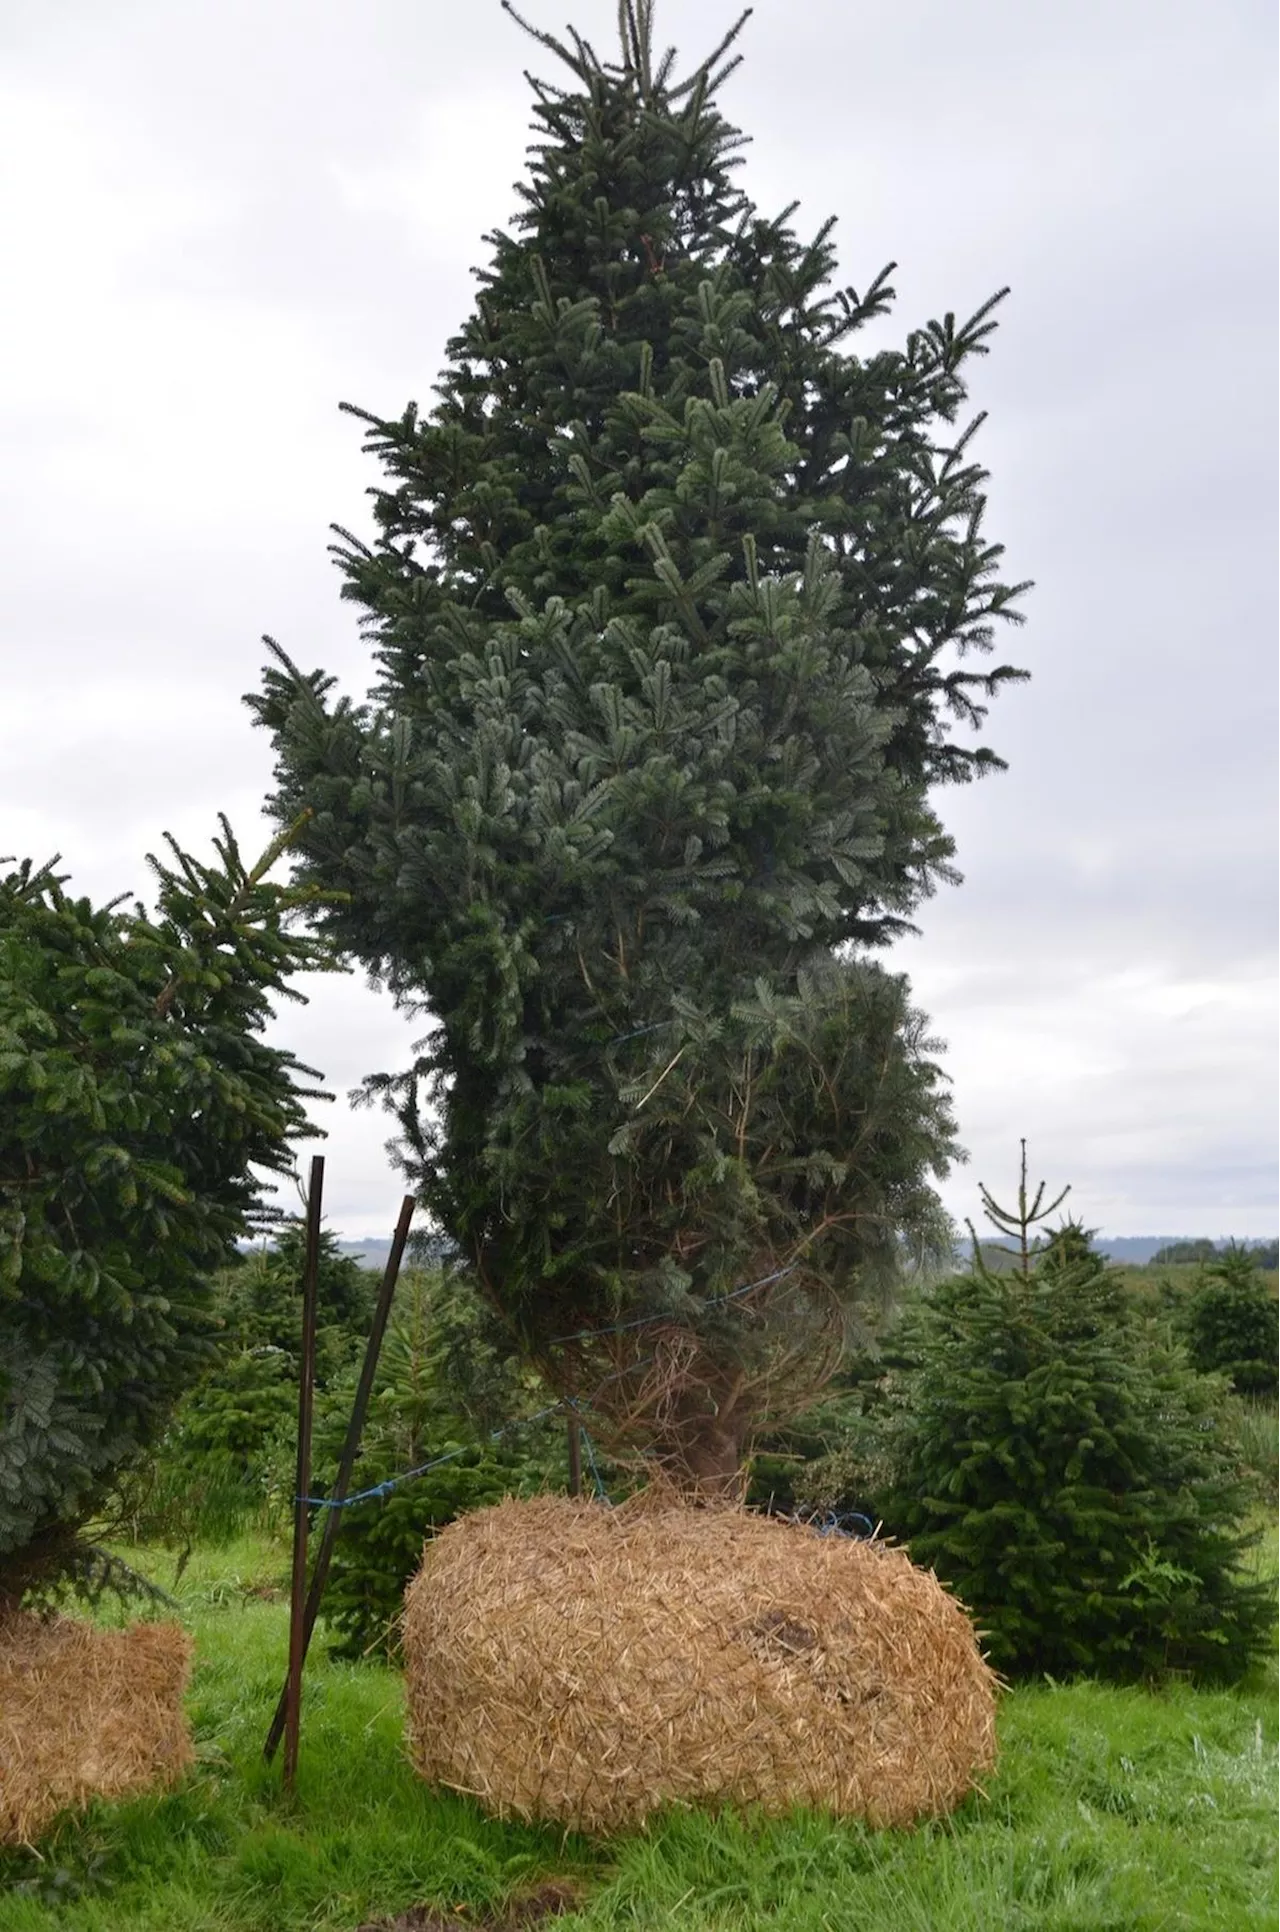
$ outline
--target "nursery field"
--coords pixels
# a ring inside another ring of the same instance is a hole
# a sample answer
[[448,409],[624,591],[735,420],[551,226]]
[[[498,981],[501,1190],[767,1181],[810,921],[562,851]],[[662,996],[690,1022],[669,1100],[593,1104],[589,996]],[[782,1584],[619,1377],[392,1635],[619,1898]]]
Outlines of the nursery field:
[[[1262,1929],[1276,1925],[1276,1689],[1274,1669],[1236,1691],[1114,1689],[1088,1683],[1018,1689],[1002,1698],[1000,1770],[950,1821],[910,1832],[873,1832],[801,1814],[779,1822],[675,1813],[646,1833],[597,1844],[488,1820],[467,1800],[426,1790],[404,1761],[399,1680],[386,1666],[329,1662],[320,1630],[307,1677],[297,1797],[288,1801],[260,1755],[286,1652],[285,1551],[258,1537],[195,1552],[173,1593],[198,1645],[192,1704],[199,1764],[176,1792],[67,1820],[40,1849],[0,1859],[0,1932],[270,1932],[402,1923],[418,1932],[534,1924],[552,1899],[570,1908],[555,1921],[568,1932],[677,1927],[696,1932],[743,1932],[769,1925],[799,1932],[1164,1932],[1174,1928]],[[172,1574],[172,1557],[127,1552],[160,1582]],[[1274,1534],[1254,1560],[1275,1574]]]

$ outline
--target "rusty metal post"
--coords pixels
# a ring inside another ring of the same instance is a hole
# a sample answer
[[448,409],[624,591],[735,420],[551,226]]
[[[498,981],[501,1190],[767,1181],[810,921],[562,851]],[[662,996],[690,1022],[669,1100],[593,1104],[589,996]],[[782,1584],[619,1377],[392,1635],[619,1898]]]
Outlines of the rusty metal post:
[[305,1608],[310,1480],[321,1219],[324,1166],[324,1157],[313,1157],[307,1201],[306,1240],[303,1287],[301,1368],[299,1390],[293,1556],[291,1582],[289,1655],[284,1730],[285,1744],[283,1774],[284,1789],[293,1792],[297,1768],[302,1668],[305,1654]]

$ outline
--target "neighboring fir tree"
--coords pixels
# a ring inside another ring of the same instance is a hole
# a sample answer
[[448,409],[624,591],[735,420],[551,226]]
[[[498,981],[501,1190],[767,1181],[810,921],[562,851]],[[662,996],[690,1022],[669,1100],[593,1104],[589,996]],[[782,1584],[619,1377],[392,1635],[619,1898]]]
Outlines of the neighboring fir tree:
[[211,1278],[253,1221],[260,1171],[286,1170],[291,1140],[305,1129],[306,1068],[261,1038],[277,994],[296,998],[289,976],[327,963],[321,942],[291,932],[290,921],[315,895],[269,883],[265,876],[292,834],[283,835],[254,869],[245,868],[225,820],[216,865],[199,864],[172,844],[173,866],[151,861],[159,886],[155,917],[68,897],[55,870],[26,865],[0,880],[0,1455],[0,1604],[65,1575],[91,1583],[104,1561],[78,1537],[81,1526],[104,1508],[121,1477],[161,1432],[174,1404],[211,1358]]
[[952,1116],[905,984],[857,950],[892,938],[950,862],[929,789],[999,764],[989,748],[957,742],[951,721],[975,725],[1011,667],[973,668],[1016,599],[982,530],[984,474],[969,457],[963,365],[985,351],[997,296],[961,327],[951,316],[863,359],[846,344],[893,299],[886,269],[863,294],[833,287],[832,223],[803,243],[782,216],[763,219],[733,181],[740,139],[715,104],[738,28],[683,82],[653,48],[649,5],[625,0],[620,64],[538,34],[570,71],[565,91],[534,80],[539,135],[517,234],[495,233],[476,311],[453,342],[435,410],[388,421],[358,411],[384,468],[374,547],[340,532],[344,593],[361,606],[380,670],[369,705],[330,701],[331,678],[278,659],[253,707],[276,738],[279,816],[310,806],[302,876],[347,895],[325,929],[411,1008],[438,1021],[410,1076],[380,1085],[398,1109],[422,1196],[551,1385],[583,1397],[686,1482],[731,1481],[756,1430],[810,1397],[841,1347],[848,1307],[894,1271],[900,1230],[947,1244],[931,1181],[954,1151]]
[[[272,1230],[270,1244],[255,1248],[217,1279],[214,1309],[225,1354],[270,1350],[284,1353],[295,1382],[301,1354],[301,1292],[306,1240],[305,1222],[292,1216]],[[362,1351],[372,1316],[377,1278],[352,1256],[342,1252],[335,1236],[322,1228],[320,1235],[317,1280],[317,1375],[322,1383],[357,1357]]]
[[[960,1595],[985,1633],[991,1661],[1004,1672],[1137,1678],[1176,1668],[1223,1679],[1242,1675],[1269,1643],[1273,1608],[1268,1586],[1249,1580],[1240,1563],[1252,1498],[1224,1412],[1222,1382],[1197,1375],[1074,1221],[1056,1231],[1037,1253],[1023,1220],[1016,1268],[997,1276],[975,1251],[973,1271],[935,1288],[900,1340],[911,1367],[895,1380],[895,1425],[888,1430],[893,1478],[884,1511],[887,1526]],[[995,1209],[1004,1228],[1020,1217]]]
[[1182,1309],[1180,1323],[1193,1363],[1205,1373],[1225,1373],[1238,1394],[1275,1397],[1278,1388],[1277,1357],[1280,1335],[1276,1295],[1245,1248],[1231,1247],[1203,1268],[1199,1280]]

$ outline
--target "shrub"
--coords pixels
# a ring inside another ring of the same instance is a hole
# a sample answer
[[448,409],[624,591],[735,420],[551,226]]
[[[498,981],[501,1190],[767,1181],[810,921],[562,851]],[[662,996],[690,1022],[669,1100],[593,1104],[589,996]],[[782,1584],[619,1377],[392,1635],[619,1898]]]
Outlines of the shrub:
[[1269,1593],[1241,1577],[1238,1558],[1250,1539],[1241,1527],[1252,1498],[1223,1418],[1224,1384],[1195,1374],[1164,1329],[1146,1316],[1077,1223],[1067,1223],[1047,1244],[1012,1273],[996,1276],[977,1257],[971,1273],[940,1285],[915,1316],[906,1342],[912,1365],[901,1378],[892,1427],[894,1474],[886,1511],[891,1528],[909,1539],[912,1555],[952,1585],[988,1632],[991,1659],[1003,1672],[1135,1678],[1173,1668],[1224,1679],[1240,1675],[1269,1639]]
[[1237,1394],[1276,1397],[1278,1381],[1277,1362],[1280,1337],[1276,1298],[1247,1250],[1232,1248],[1205,1266],[1185,1308],[1181,1324],[1192,1361],[1202,1371],[1227,1374]]

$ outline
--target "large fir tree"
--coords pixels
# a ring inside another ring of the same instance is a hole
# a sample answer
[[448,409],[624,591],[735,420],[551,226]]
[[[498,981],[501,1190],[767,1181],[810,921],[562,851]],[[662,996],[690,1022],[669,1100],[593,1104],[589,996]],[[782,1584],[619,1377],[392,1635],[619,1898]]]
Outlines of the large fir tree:
[[281,652],[254,707],[278,746],[278,814],[314,808],[302,845],[307,876],[347,895],[328,923],[337,942],[437,1023],[410,1078],[391,1087],[424,1196],[544,1374],[638,1436],[684,1480],[725,1480],[757,1425],[820,1380],[855,1295],[891,1267],[901,1233],[937,1227],[930,1177],[953,1152],[951,1117],[904,983],[865,955],[901,928],[952,854],[929,793],[999,762],[953,734],[1015,670],[973,666],[1015,598],[981,529],[984,473],[969,459],[962,365],[985,348],[997,296],[962,328],[950,316],[863,360],[846,342],[893,299],[886,269],[863,294],[834,287],[830,222],[809,242],[755,210],[733,178],[741,140],[716,105],[740,25],[682,82],[672,52],[656,59],[648,0],[623,0],[620,60],[607,64],[579,37],[536,36],[569,70],[565,88],[533,80],[539,136],[515,234],[499,232],[430,415],[361,416],[384,471],[373,546],[340,532],[344,593],[361,606],[380,670],[366,706],[331,700],[325,674],[301,675]]

